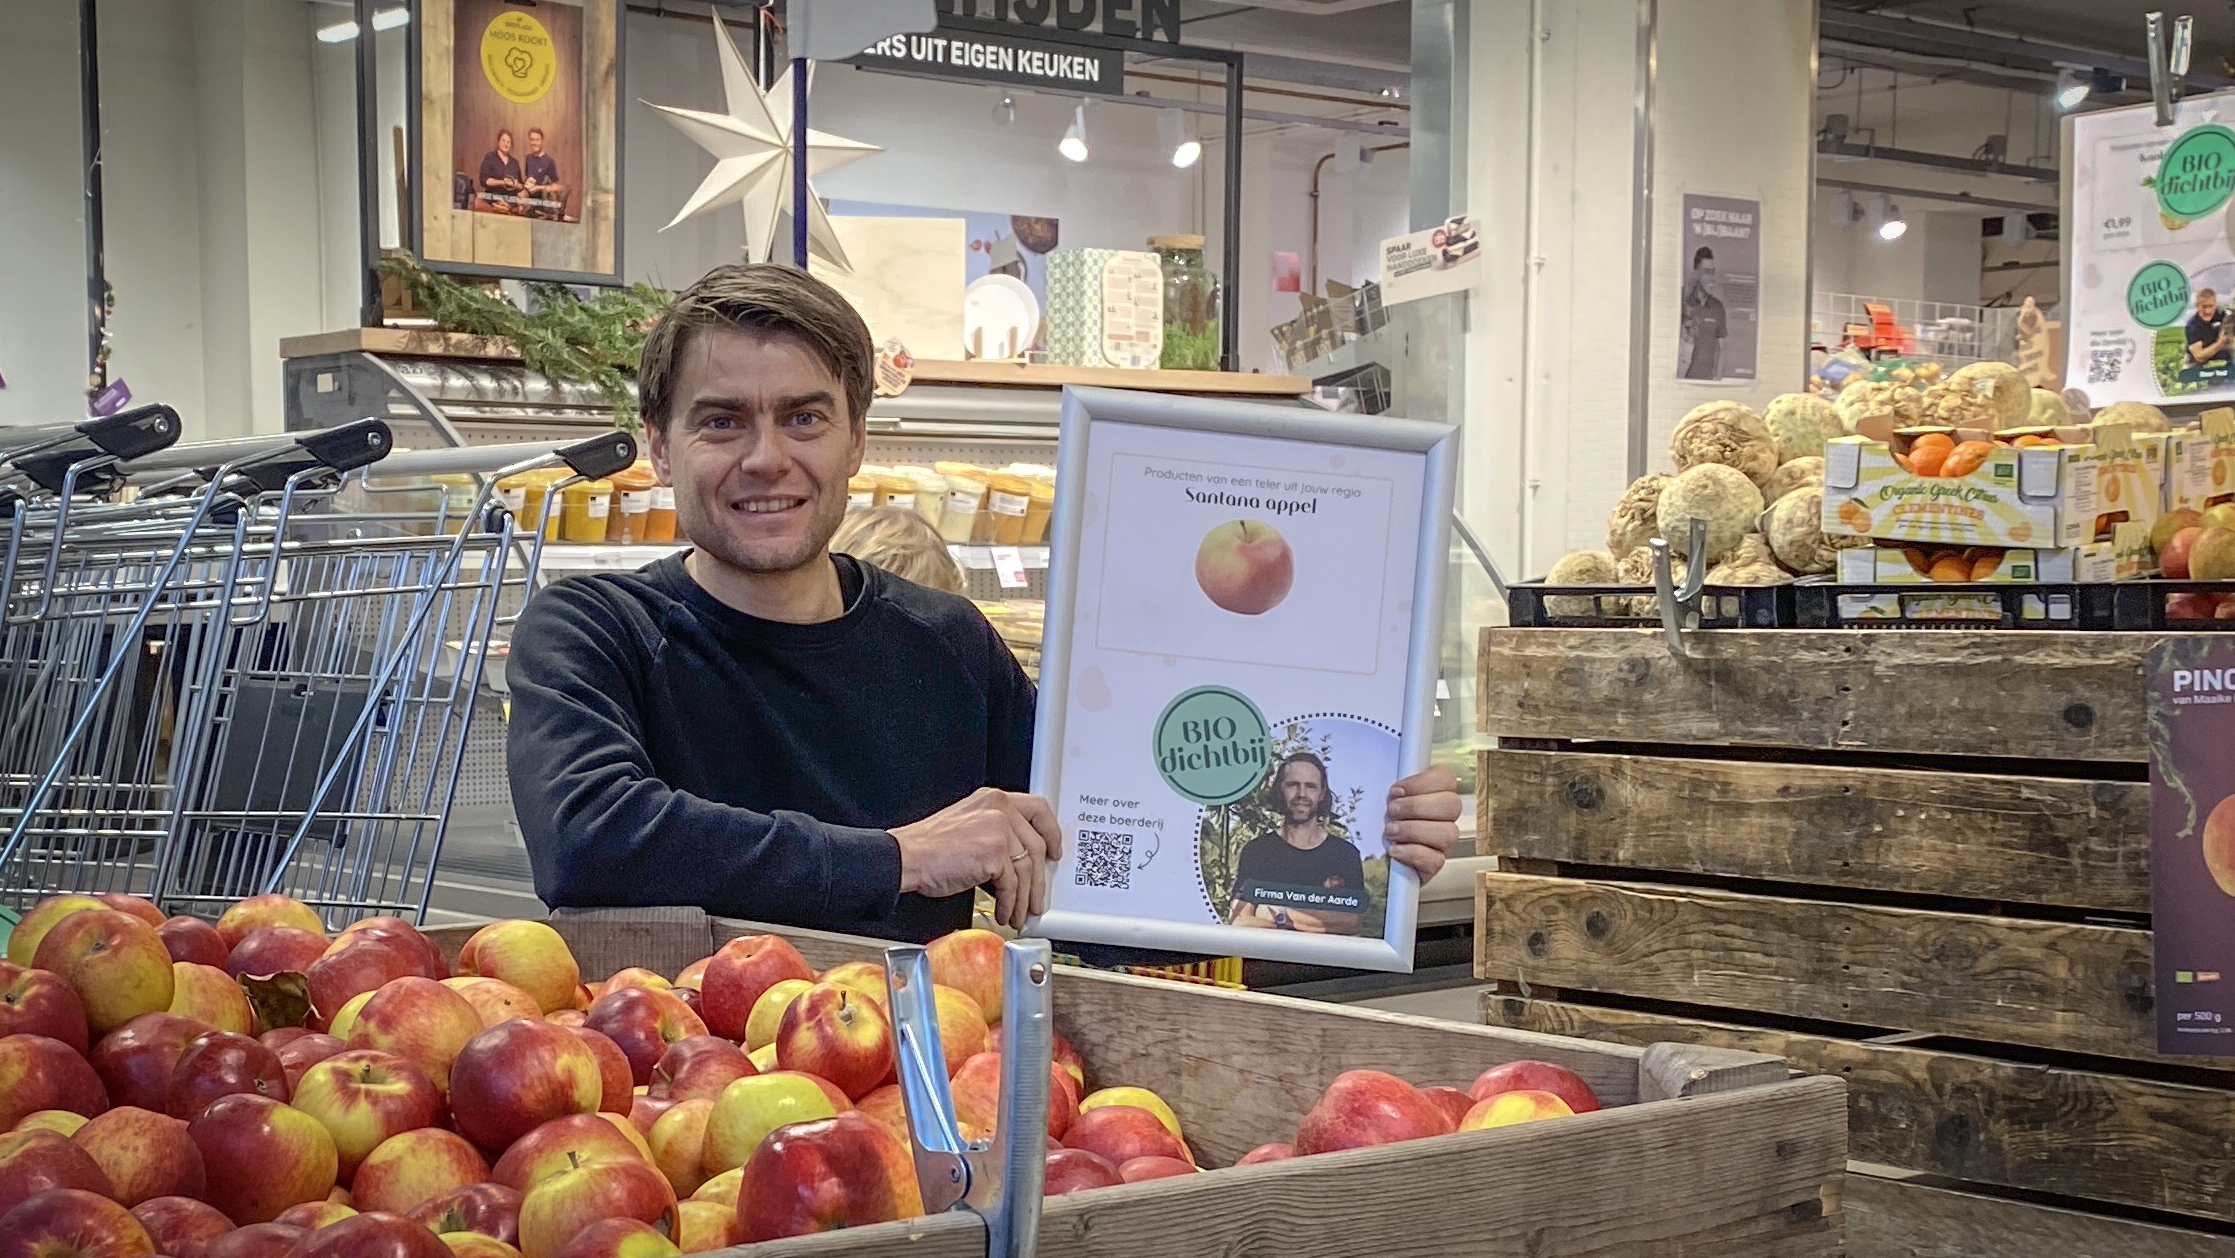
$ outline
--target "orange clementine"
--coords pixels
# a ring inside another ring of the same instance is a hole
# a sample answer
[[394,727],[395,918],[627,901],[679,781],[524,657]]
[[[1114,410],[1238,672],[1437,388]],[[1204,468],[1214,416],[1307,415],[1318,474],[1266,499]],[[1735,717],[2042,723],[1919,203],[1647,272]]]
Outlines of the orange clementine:
[[1934,561],[1927,575],[1932,581],[1962,583],[1972,579],[1972,565],[1959,555],[1944,555]]
[[1941,474],[1941,466],[1954,448],[1953,439],[1943,433],[1928,433],[1913,442],[1908,452],[1909,463],[1915,474],[1922,476],[1937,476]]
[[1988,441],[1966,441],[1954,447],[1941,464],[1939,475],[1951,478],[1965,476],[1979,469],[1993,452],[1994,446]]
[[2003,551],[1988,550],[1979,553],[1972,559],[1969,579],[1973,581],[1985,581],[1991,578],[2000,567],[2004,559]]

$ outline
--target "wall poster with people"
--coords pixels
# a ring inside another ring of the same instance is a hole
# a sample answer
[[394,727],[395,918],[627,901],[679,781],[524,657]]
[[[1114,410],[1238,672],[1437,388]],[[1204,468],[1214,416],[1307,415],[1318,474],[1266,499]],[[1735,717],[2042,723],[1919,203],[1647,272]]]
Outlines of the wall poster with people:
[[617,279],[620,24],[618,0],[540,0],[532,6],[501,0],[424,0],[415,32],[419,87],[416,115],[416,251],[430,268],[478,274],[529,276],[611,284]]
[[1680,313],[1676,378],[1695,381],[1754,380],[1757,374],[1760,260],[1760,201],[1687,193],[1682,198]]
[[1032,787],[1051,800],[1068,841],[1051,874],[1050,910],[1030,929],[1051,938],[1385,970],[1410,970],[1418,887],[1412,870],[1392,861],[1383,837],[1392,784],[1428,765],[1453,471],[1454,430],[1447,425],[1109,390],[1067,390]]

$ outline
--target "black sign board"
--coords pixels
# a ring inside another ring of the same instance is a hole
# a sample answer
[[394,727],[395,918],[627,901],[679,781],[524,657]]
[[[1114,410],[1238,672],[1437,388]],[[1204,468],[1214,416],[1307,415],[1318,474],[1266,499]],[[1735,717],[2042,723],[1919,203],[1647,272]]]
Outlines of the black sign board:
[[937,0],[938,12],[969,18],[983,18],[1032,26],[1051,25],[1062,31],[1090,31],[1116,38],[1162,39],[1175,44],[1181,41],[1180,0]]
[[1124,54],[1118,50],[1075,46],[1022,36],[985,34],[942,29],[926,34],[891,35],[848,61],[861,66],[1049,89],[1067,93],[1123,94],[1124,87]]

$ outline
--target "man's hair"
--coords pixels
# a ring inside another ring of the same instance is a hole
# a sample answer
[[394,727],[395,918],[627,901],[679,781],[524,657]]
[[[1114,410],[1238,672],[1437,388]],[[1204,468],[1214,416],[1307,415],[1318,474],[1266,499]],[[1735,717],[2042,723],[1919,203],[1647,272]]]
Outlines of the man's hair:
[[531,126],[528,130],[527,134],[531,136],[544,136],[546,132],[539,126]]
[[2208,288],[2203,288],[2196,292],[2196,299],[2200,301],[2207,298],[2212,299],[2216,301],[2217,297],[2215,290]]
[[912,510],[891,507],[849,511],[828,545],[833,552],[844,553],[919,585],[958,594],[964,591],[964,578],[944,540],[925,518]]
[[1693,255],[1691,266],[1696,269],[1703,261],[1712,261],[1714,257],[1711,247],[1703,246],[1697,249]]
[[725,326],[747,331],[787,333],[799,337],[841,383],[848,417],[856,426],[864,421],[874,390],[874,352],[866,323],[845,298],[827,284],[798,269],[771,263],[720,265],[673,298],[649,333],[639,362],[640,411],[648,424],[665,432],[673,405],[678,367],[693,335],[700,330]]
[[1331,818],[1333,791],[1324,762],[1318,755],[1307,752],[1297,752],[1283,757],[1275,767],[1268,784],[1268,799],[1273,812],[1285,814],[1285,803],[1281,793],[1286,771],[1293,764],[1307,764],[1316,769],[1320,777],[1321,797],[1316,814],[1318,820],[1325,821]]

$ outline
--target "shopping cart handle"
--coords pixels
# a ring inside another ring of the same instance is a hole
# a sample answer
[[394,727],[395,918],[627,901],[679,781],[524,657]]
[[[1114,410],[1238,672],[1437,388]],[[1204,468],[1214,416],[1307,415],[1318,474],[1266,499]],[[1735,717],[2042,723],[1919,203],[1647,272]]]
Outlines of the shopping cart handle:
[[616,430],[564,447],[556,453],[580,476],[590,479],[602,479],[635,463],[638,448],[635,438],[627,432]]
[[326,429],[301,433],[297,440],[299,445],[319,462],[334,471],[345,472],[377,462],[388,454],[393,447],[392,432],[384,420],[367,418]]
[[180,416],[171,406],[157,403],[132,408],[113,415],[89,420],[77,426],[77,432],[108,454],[124,460],[140,458],[173,445],[180,437],[183,427]]

